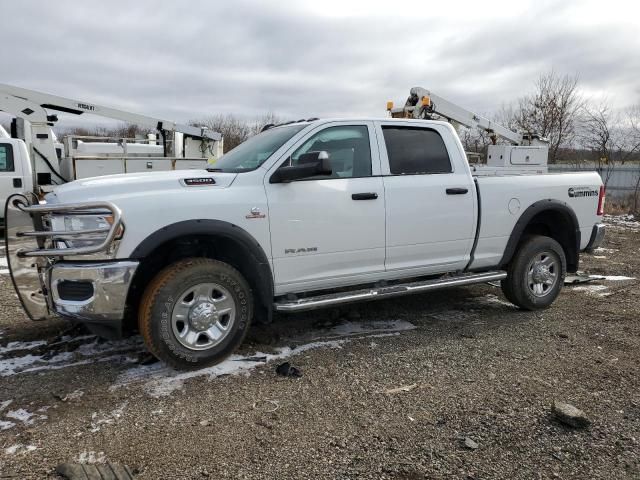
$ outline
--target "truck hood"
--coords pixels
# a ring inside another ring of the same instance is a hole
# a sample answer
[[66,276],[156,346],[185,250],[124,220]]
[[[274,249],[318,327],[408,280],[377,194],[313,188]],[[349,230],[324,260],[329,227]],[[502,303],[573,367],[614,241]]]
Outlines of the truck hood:
[[[103,200],[124,195],[130,195],[143,194],[147,192],[169,191],[179,189],[192,190],[225,188],[231,185],[238,174],[234,173],[209,172],[205,170],[177,170],[179,171],[134,173],[102,176],[73,181],[55,188],[52,196],[46,197],[53,201],[63,203]],[[196,184],[199,179],[214,179],[215,184]],[[184,182],[189,179],[196,180],[190,186]]]

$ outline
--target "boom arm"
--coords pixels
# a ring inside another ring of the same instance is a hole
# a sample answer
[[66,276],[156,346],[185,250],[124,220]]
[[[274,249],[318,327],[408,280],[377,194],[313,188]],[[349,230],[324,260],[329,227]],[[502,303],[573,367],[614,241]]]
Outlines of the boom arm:
[[[135,124],[143,125],[161,130],[173,132],[180,132],[196,138],[204,138],[217,141],[222,138],[221,134],[197,127],[181,124],[166,120],[124,111],[81,100],[72,99],[21,88],[5,84],[0,84],[0,100],[7,99],[11,97],[36,104],[45,109],[58,111],[78,115],[87,113]],[[17,111],[5,110],[5,105],[0,101],[0,109],[31,121],[30,115],[21,110]]]
[[445,99],[421,87],[415,87],[410,90],[410,95],[404,107],[394,109],[391,105],[389,109],[393,117],[411,117],[420,119],[429,118],[431,114],[435,114],[446,119],[457,123],[469,128],[480,128],[484,130],[494,137],[500,137],[515,145],[520,145],[524,142],[522,135],[486,118],[476,114]]
[[16,135],[24,140],[30,153],[34,180],[34,187],[38,185],[35,163],[43,161],[54,175],[60,179],[64,180],[53,166],[58,163],[54,142],[54,136],[51,128],[57,120],[57,116],[48,114],[48,111],[57,111],[75,115],[90,114],[154,128],[158,130],[162,137],[165,157],[169,155],[168,146],[168,133],[173,141],[173,151],[176,156],[176,133],[183,134],[183,146],[186,153],[188,140],[192,150],[200,151],[204,155],[214,144],[221,146],[222,134],[203,128],[181,124],[166,120],[124,111],[80,100],[62,97],[0,83],[0,110],[28,123],[28,128],[22,123],[22,131]]

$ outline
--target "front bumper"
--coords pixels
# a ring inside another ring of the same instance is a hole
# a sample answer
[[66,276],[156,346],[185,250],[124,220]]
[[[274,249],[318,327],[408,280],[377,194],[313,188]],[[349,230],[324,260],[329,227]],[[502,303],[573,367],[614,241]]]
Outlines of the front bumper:
[[[47,281],[51,295],[49,296],[51,309],[56,313],[64,317],[91,323],[113,323],[123,319],[126,300],[131,283],[139,262],[126,260],[125,261],[78,263],[70,263],[64,262],[53,264],[47,272]],[[77,289],[69,288],[74,285],[83,287],[81,291],[87,293],[78,297]]]
[[603,242],[605,235],[606,228],[604,224],[600,223],[593,226],[592,233],[588,244],[584,251],[591,252],[600,246]]

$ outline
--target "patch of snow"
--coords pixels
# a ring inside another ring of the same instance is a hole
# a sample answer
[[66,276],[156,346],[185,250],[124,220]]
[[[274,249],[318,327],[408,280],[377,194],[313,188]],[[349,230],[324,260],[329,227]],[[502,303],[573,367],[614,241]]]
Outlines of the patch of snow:
[[128,402],[125,402],[119,406],[115,409],[110,412],[105,413],[100,415],[96,412],[93,413],[91,419],[91,427],[90,432],[93,433],[99,432],[103,425],[108,425],[113,423],[120,418],[123,414]]
[[104,341],[96,338],[93,342],[80,345],[74,352],[86,357],[92,357],[106,353],[118,352],[135,350],[136,351],[143,348],[142,338],[139,336],[132,337],[115,341]]
[[632,229],[640,229],[640,221],[637,221],[633,215],[628,214],[626,215],[604,215],[604,222],[609,226],[617,228]]
[[614,249],[599,247],[595,249],[594,252],[601,253],[613,253],[619,251],[615,249]]
[[[27,371],[34,371],[47,368],[48,366],[28,368],[37,363],[47,363],[54,364],[67,361],[74,356],[71,352],[64,352],[47,360],[43,360],[41,355],[33,355],[29,354],[21,357],[12,357],[0,359],[0,377],[13,375]],[[50,366],[48,368],[54,368],[56,367]]]
[[20,454],[24,454],[29,453],[37,449],[37,447],[32,445],[15,444],[5,449],[5,453],[9,455],[13,455],[18,453]]
[[[82,345],[73,352],[63,352],[48,359],[44,359],[42,355],[36,355],[30,354],[5,358],[0,358],[0,377],[44,370],[53,370],[92,363],[108,361],[128,363],[136,361],[125,353],[137,354],[143,350],[142,342],[138,336],[120,341],[99,342],[98,340]],[[0,353],[4,353],[14,350],[27,350],[42,345],[47,345],[47,341],[38,341],[34,342],[10,342]],[[47,346],[53,346],[88,338],[93,339],[97,337],[90,335],[75,337],[65,336],[59,341]],[[114,355],[106,355],[110,353],[117,353]]]
[[0,420],[0,431],[2,431],[6,430],[15,426],[15,423],[13,422],[8,421]]
[[106,462],[106,456],[104,452],[100,451],[101,452],[89,451],[84,451],[79,454],[75,459],[78,463],[85,464],[92,464],[99,463],[101,464]]
[[631,277],[618,275],[610,275],[606,276],[598,275],[589,275],[589,278],[611,281],[620,281],[631,280],[635,280],[635,277]]
[[14,400],[10,399],[2,402],[0,402],[0,412],[1,412],[7,408],[13,401]]
[[5,346],[0,348],[0,354],[2,354],[13,351],[20,350],[29,350],[46,344],[47,342],[43,340],[37,340],[39,341],[24,342],[16,341],[10,342]]
[[8,275],[10,273],[9,269],[0,269],[0,274],[4,274]]
[[84,392],[78,389],[77,389],[63,397],[63,401],[74,400],[81,398],[84,394]]
[[30,412],[23,408],[18,409],[10,411],[5,414],[5,417],[13,420],[17,420],[21,422],[25,425],[31,425],[37,420],[44,420],[48,418],[47,416],[43,415],[38,415]]
[[[111,389],[115,389],[133,383],[144,382],[143,388],[148,395],[154,398],[169,396],[175,391],[182,388],[185,380],[197,377],[205,377],[209,380],[225,375],[245,375],[257,367],[275,361],[286,359],[314,349],[323,348],[341,348],[345,344],[361,338],[377,338],[400,335],[400,332],[415,329],[415,325],[403,320],[396,320],[390,322],[380,321],[356,323],[350,322],[329,329],[323,340],[315,340],[292,348],[288,346],[278,348],[275,353],[267,354],[260,352],[256,352],[248,356],[234,354],[220,364],[210,367],[188,372],[178,372],[160,363],[132,368],[120,375]],[[337,335],[341,335],[348,338],[333,338]],[[254,361],[253,358],[262,358]]]
[[582,291],[588,294],[592,295],[596,295],[602,297],[608,296],[612,293],[605,291],[609,288],[604,285],[584,285],[571,288],[574,291]]
[[601,255],[593,255],[593,258],[598,259],[605,259],[608,257]]
[[6,257],[0,257],[0,266],[3,267],[8,267],[8,262]]

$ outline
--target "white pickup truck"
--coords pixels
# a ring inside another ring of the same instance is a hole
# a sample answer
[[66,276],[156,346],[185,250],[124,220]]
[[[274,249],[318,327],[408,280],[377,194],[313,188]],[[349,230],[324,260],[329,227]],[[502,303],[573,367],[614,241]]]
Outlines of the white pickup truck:
[[24,307],[34,321],[57,315],[83,322],[102,335],[138,327],[151,353],[176,368],[194,368],[219,362],[239,346],[253,321],[269,321],[273,311],[291,312],[469,284],[501,280],[505,297],[525,311],[549,307],[562,289],[565,273],[577,271],[580,252],[601,243],[604,191],[598,173],[545,174],[500,172],[473,174],[456,131],[448,122],[388,118],[303,121],[269,128],[226,154],[210,170],[161,172],[109,176],[75,181],[55,188],[42,203],[28,194],[13,195],[6,205],[6,244],[12,279]]

